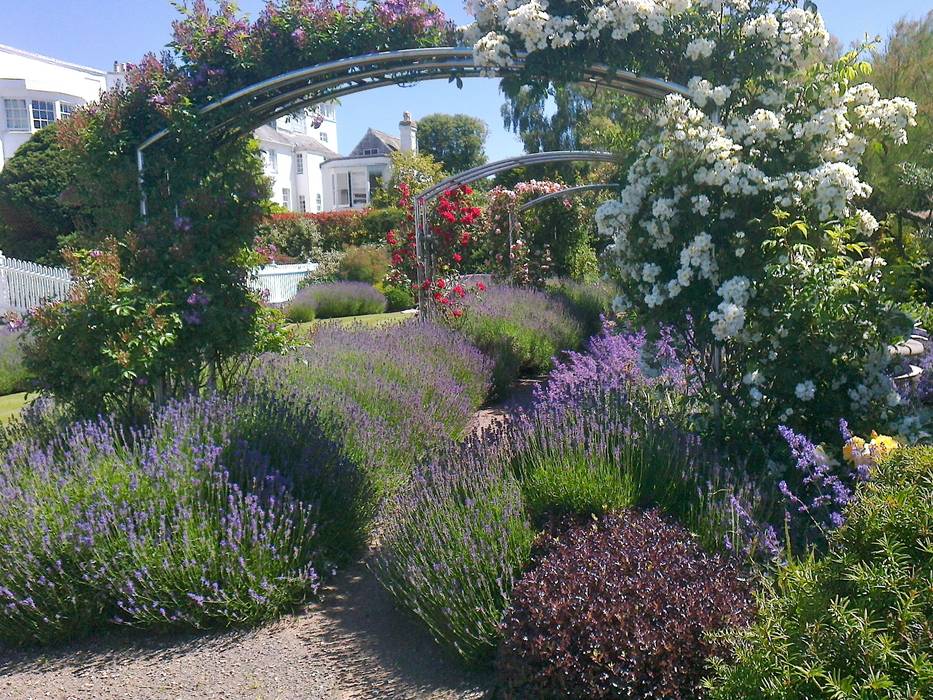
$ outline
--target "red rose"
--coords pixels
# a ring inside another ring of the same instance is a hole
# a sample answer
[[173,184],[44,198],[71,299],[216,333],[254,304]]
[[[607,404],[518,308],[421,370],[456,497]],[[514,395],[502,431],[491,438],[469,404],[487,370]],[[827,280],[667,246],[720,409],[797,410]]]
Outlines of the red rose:
[[480,282],[478,283],[477,283],[476,287],[479,292],[482,292],[486,290],[486,286],[484,283]]
[[444,279],[437,279],[436,284],[437,288],[442,289],[446,288],[446,283]]
[[462,262],[463,258],[459,253],[455,253],[452,257],[455,262],[458,263]]
[[465,296],[465,292],[464,288],[460,285],[458,283],[453,289],[454,293],[461,298]]
[[460,318],[463,314],[463,313],[462,309],[457,308],[452,311],[452,315],[457,318]]
[[397,238],[394,230],[390,230],[387,234],[386,238],[387,242],[391,245],[397,245]]

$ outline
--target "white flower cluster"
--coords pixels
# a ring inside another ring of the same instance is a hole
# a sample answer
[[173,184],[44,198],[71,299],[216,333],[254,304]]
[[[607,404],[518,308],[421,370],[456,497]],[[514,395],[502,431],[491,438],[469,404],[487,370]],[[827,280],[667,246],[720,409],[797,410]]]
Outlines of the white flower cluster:
[[723,340],[737,336],[744,326],[746,318],[746,308],[751,292],[751,284],[749,279],[742,276],[736,276],[723,283],[717,291],[722,300],[717,309],[709,314],[714,336],[719,340]]
[[769,13],[751,19],[741,30],[747,38],[759,39],[770,47],[774,61],[777,66],[803,66],[813,61],[829,43],[829,35],[819,13],[797,8],[790,8],[778,14]]
[[506,36],[495,32],[490,32],[478,40],[474,47],[474,59],[478,66],[505,67],[513,64],[513,56]]
[[687,45],[686,52],[686,57],[694,61],[711,56],[716,46],[716,42],[712,40],[701,37],[693,40]]
[[798,383],[795,388],[795,396],[800,400],[805,402],[814,400],[816,389],[815,383],[811,380],[806,380],[806,381]]
[[693,100],[698,106],[703,107],[710,102],[714,103],[716,106],[721,107],[731,95],[731,88],[724,85],[714,87],[711,82],[698,76],[694,76],[688,82],[687,87]]

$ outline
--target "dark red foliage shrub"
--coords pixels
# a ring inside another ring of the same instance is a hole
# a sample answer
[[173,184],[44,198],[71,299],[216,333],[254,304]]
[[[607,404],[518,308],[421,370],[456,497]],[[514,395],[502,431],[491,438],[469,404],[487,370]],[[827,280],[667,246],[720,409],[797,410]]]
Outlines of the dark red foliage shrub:
[[503,698],[694,698],[709,656],[720,647],[705,634],[732,625],[748,625],[753,613],[751,591],[735,562],[723,556],[705,553],[686,530],[662,517],[658,512],[628,511],[572,526],[546,546],[539,560],[514,588],[511,605],[503,619],[503,636],[496,663]]

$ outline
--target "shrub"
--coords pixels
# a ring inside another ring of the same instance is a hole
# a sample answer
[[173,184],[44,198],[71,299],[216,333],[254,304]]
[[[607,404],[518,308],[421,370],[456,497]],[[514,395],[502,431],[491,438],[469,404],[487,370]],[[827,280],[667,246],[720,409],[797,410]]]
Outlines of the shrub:
[[339,211],[323,212],[305,215],[319,227],[321,238],[321,244],[324,251],[345,251],[348,247],[366,242],[366,232],[363,224],[364,212],[357,210],[343,210]]
[[553,357],[561,351],[578,347],[584,339],[584,329],[564,302],[543,292],[505,286],[495,286],[481,296],[470,300],[461,318],[451,321],[475,345],[495,359],[495,387],[500,392],[521,373],[541,373],[550,369]]
[[452,648],[470,664],[480,664],[490,660],[500,635],[499,624],[514,584],[530,557],[534,531],[524,515],[520,488],[509,472],[501,467],[482,444],[473,439],[458,448],[453,448],[438,462],[416,473],[410,485],[387,505],[381,548],[373,563],[374,572],[400,605],[424,621],[438,642]]
[[286,307],[286,316],[290,321],[298,323],[309,321],[318,318],[322,319],[382,313],[386,308],[386,298],[370,284],[362,282],[335,282],[333,283],[313,284],[302,288]]
[[23,334],[19,331],[12,330],[8,324],[0,324],[0,396],[27,391],[30,387],[32,376],[24,366],[21,344]]
[[373,246],[365,247],[352,247],[346,250],[345,254],[340,260],[338,273],[341,279],[352,281],[363,282],[374,285],[383,281],[389,268],[390,260],[388,252],[384,247]]
[[873,480],[860,485],[845,512],[847,522],[829,536],[829,554],[819,560],[811,556],[781,568],[759,597],[757,621],[751,628],[726,637],[733,662],[717,661],[712,676],[706,683],[711,698],[768,698],[795,699],[855,697],[909,700],[933,695],[933,584],[933,554],[929,537],[933,529],[933,447],[899,449],[877,467]]
[[541,558],[515,586],[503,623],[503,638],[497,659],[497,671],[505,698],[541,698],[642,697],[693,698],[708,656],[723,644],[709,640],[706,633],[745,622],[752,614],[751,595],[734,563],[721,556],[704,553],[686,530],[665,520],[656,512],[631,511],[603,516],[599,521],[572,526],[549,544]]
[[279,391],[291,391],[297,386],[326,418],[328,434],[341,443],[343,451],[371,477],[381,495],[390,494],[409,479],[414,465],[463,434],[475,411],[488,395],[492,370],[491,361],[454,331],[429,323],[412,322],[375,328],[343,327],[331,323],[316,328],[308,347],[301,348],[286,357],[273,357],[259,367],[256,380]]
[[392,284],[387,284],[381,287],[381,288],[387,300],[387,311],[392,312],[396,312],[411,309],[417,305],[417,301],[414,293],[409,287]]
[[257,238],[264,246],[273,246],[280,252],[287,256],[304,261],[317,262],[322,252],[322,239],[321,232],[315,220],[306,215],[298,214],[273,214],[258,225],[257,232]]
[[46,260],[56,265],[59,261],[57,253],[60,240],[75,232],[78,210],[62,202],[62,195],[71,184],[76,164],[72,155],[60,145],[58,138],[58,126],[53,124],[38,131],[10,157],[0,175],[0,249],[7,255],[33,261]]
[[366,234],[365,244],[384,245],[389,231],[399,228],[406,220],[407,212],[394,205],[382,208],[372,208],[366,211],[362,221]]
[[305,403],[293,404],[249,393],[232,399],[213,397],[170,404],[154,417],[151,428],[127,433],[108,420],[76,424],[46,447],[29,440],[14,445],[4,454],[6,467],[0,475],[0,542],[5,554],[0,563],[0,639],[6,643],[56,642],[110,625],[211,627],[260,622],[282,612],[317,591],[320,573],[352,552],[332,547],[358,548],[362,540],[355,503],[363,483],[321,433],[314,410]]
[[615,294],[612,284],[604,281],[596,282],[579,282],[572,279],[561,279],[547,286],[548,291],[565,301],[585,326],[588,335],[593,335],[599,332],[604,317],[608,316],[612,313]]

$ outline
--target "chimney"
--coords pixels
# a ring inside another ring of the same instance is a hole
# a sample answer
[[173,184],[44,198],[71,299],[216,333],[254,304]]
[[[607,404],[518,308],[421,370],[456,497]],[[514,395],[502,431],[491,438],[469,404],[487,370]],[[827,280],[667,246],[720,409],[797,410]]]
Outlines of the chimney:
[[413,120],[410,112],[406,111],[403,114],[403,118],[399,125],[400,129],[400,138],[401,152],[406,153],[411,152],[418,153],[417,136],[417,123]]

